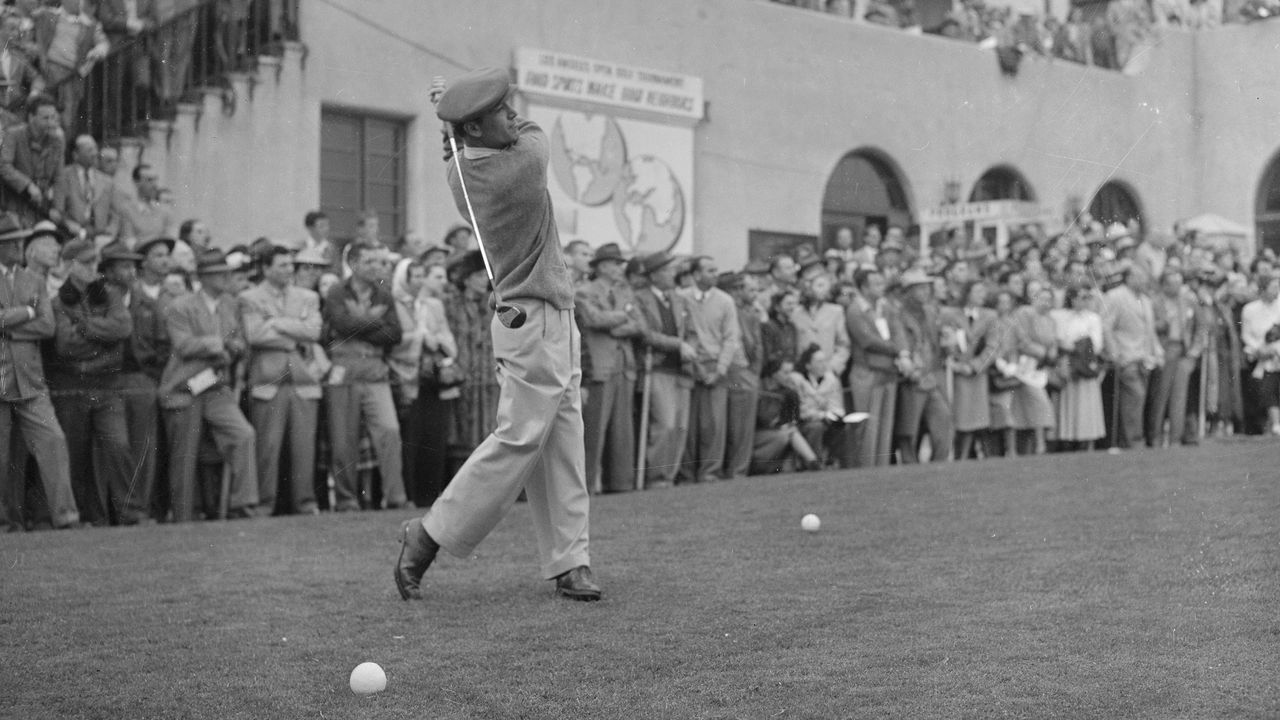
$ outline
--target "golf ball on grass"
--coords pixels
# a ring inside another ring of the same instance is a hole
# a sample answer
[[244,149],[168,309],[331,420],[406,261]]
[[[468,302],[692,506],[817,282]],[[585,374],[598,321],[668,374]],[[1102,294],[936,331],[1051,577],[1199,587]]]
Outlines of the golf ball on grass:
[[820,528],[821,522],[818,516],[814,514],[806,514],[801,521],[801,527],[805,532],[816,533]]
[[352,691],[359,695],[367,695],[379,692],[385,689],[387,682],[386,676],[383,670],[378,664],[371,662],[365,662],[356,666],[350,676],[349,684]]

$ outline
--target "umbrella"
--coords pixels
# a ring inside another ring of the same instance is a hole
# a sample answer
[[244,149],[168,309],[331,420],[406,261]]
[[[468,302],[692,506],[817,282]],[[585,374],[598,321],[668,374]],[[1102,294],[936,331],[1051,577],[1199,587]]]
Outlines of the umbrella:
[[1211,235],[1245,237],[1250,234],[1249,229],[1242,225],[1219,215],[1209,213],[1205,213],[1186,220],[1182,224],[1182,228],[1187,231],[1194,231],[1203,235]]

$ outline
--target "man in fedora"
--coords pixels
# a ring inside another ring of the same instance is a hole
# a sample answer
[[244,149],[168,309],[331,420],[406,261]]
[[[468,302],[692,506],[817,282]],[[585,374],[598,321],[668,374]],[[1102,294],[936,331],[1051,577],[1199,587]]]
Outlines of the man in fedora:
[[78,526],[80,518],[71,484],[66,438],[57,420],[44,377],[40,343],[55,336],[56,323],[43,278],[21,267],[22,243],[29,235],[12,212],[0,215],[0,439],[0,502],[6,506],[3,518],[12,529],[22,529],[25,491],[25,467],[15,467],[10,454],[13,431],[19,430],[29,452],[36,458],[52,524],[59,528]]
[[944,357],[941,342],[941,328],[938,311],[934,298],[934,278],[921,270],[913,268],[904,272],[899,282],[903,294],[900,317],[905,346],[911,353],[910,363],[902,365],[907,369],[898,388],[897,413],[895,432],[899,452],[904,465],[918,462],[918,448],[922,424],[929,434],[932,450],[931,461],[949,460],[954,434],[950,405],[945,393]]
[[236,300],[229,293],[232,269],[221,250],[204,250],[196,260],[201,289],[173,301],[165,311],[172,352],[159,386],[160,402],[165,411],[169,439],[171,500],[175,523],[195,519],[197,465],[202,435],[206,430],[211,434],[219,455],[232,472],[228,498],[224,499],[232,518],[252,517],[258,502],[255,432],[242,413],[232,388],[233,366],[247,351]]
[[[158,402],[158,385],[170,352],[166,320],[160,303],[141,290],[136,274],[143,255],[130,251],[122,242],[116,241],[102,248],[100,267],[105,278],[121,296],[133,322],[133,331],[124,344],[121,383],[136,488],[149,503],[161,482],[167,482],[167,470],[161,462],[167,459]],[[163,512],[156,510],[153,515],[163,516]]]
[[574,319],[574,288],[564,259],[548,190],[549,138],[536,124],[519,117],[506,101],[511,88],[507,69],[487,68],[464,74],[447,90],[442,79],[433,82],[432,97],[439,117],[459,140],[461,156],[449,164],[448,180],[457,209],[465,216],[470,214],[462,189],[463,177],[493,269],[495,288],[506,303],[518,303],[528,316],[520,328],[507,328],[495,320],[491,328],[500,388],[498,427],[474,452],[422,520],[408,522],[394,577],[403,599],[421,597],[420,580],[441,546],[456,556],[468,556],[510,509],[523,486],[530,505],[543,577],[555,580],[558,594],[577,600],[598,600],[602,595],[589,566],[589,493],[586,485],[580,387],[579,332]]
[[616,492],[635,489],[635,452],[633,426],[633,401],[637,369],[632,339],[643,334],[643,314],[636,312],[634,293],[625,278],[626,261],[617,243],[608,243],[597,248],[590,263],[594,278],[578,288],[575,294],[576,315],[586,349],[591,359],[591,373],[582,381],[587,391],[583,407],[587,479],[589,487],[598,492]]
[[52,302],[57,328],[46,371],[57,416],[67,438],[73,486],[83,520],[99,526],[110,523],[137,524],[147,516],[147,497],[134,492],[124,400],[120,379],[125,341],[132,333],[132,320],[120,294],[99,275],[99,254],[90,240],[74,239],[63,247],[62,258],[68,265],[68,278]]
[[649,417],[640,422],[648,422],[647,447],[638,449],[646,454],[645,471],[645,488],[669,487],[674,483],[685,449],[688,431],[690,398],[693,382],[688,363],[694,356],[694,348],[685,339],[689,313],[684,295],[676,292],[675,277],[678,267],[676,257],[664,252],[656,252],[642,258],[642,270],[648,279],[650,286],[636,295],[637,305],[644,318],[645,331],[637,340],[637,347],[653,355],[651,367]]

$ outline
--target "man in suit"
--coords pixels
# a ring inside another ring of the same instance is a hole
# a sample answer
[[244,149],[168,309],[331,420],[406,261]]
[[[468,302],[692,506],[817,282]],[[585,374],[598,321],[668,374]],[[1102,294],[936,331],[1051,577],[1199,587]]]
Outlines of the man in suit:
[[[174,237],[176,226],[172,213],[168,205],[160,201],[159,174],[150,166],[142,162],[134,167],[131,175],[136,190],[131,198],[116,190],[120,222],[119,237],[131,247],[138,247],[151,240],[162,237]],[[175,245],[169,244],[171,253]]]
[[859,425],[856,434],[858,467],[889,464],[893,456],[893,437],[899,368],[910,356],[897,312],[885,296],[886,283],[883,275],[873,266],[857,271],[854,282],[858,293],[846,312],[847,331],[851,341],[851,364],[849,376],[853,411],[868,413],[868,419]]
[[617,243],[608,243],[597,249],[590,263],[596,278],[579,286],[575,294],[577,319],[583,333],[582,341],[591,359],[591,374],[584,380],[586,399],[583,406],[586,461],[588,486],[599,492],[617,492],[635,489],[635,443],[633,423],[633,402],[636,378],[636,363],[631,339],[644,334],[643,315],[636,311],[634,293],[624,278],[625,260]]
[[319,298],[316,292],[291,285],[294,268],[292,250],[274,245],[261,260],[263,281],[240,295],[240,308],[250,352],[248,382],[251,398],[251,419],[257,434],[259,497],[262,512],[269,514],[275,509],[281,456],[288,438],[291,508],[300,515],[318,513],[314,487],[314,458],[319,406],[322,390],[310,366],[321,331]]
[[232,269],[221,250],[207,250],[196,260],[201,289],[173,301],[166,310],[167,328],[173,351],[164,371],[159,388],[161,406],[165,409],[170,453],[170,480],[174,522],[194,520],[196,499],[196,472],[202,435],[207,430],[212,437],[218,453],[232,472],[228,498],[223,499],[232,518],[252,517],[258,502],[255,432],[240,409],[230,385],[234,376],[233,365],[247,350],[236,301],[229,293]]
[[[57,107],[53,99],[46,95],[32,97],[27,104],[27,123],[6,130],[0,149],[0,177],[10,194],[24,198],[28,203],[24,213],[27,217],[42,217],[52,200],[54,186],[64,158],[65,141],[60,131],[61,123]],[[15,207],[11,201],[6,207]]]
[[755,308],[756,286],[754,277],[740,273],[723,273],[716,284],[735,300],[741,341],[732,361],[726,378],[728,386],[727,400],[726,451],[722,477],[726,479],[742,478],[748,474],[753,452],[763,354],[761,322]]
[[60,213],[64,222],[73,233],[83,232],[89,237],[104,234],[114,236],[118,233],[119,221],[115,211],[117,204],[111,179],[96,169],[98,147],[95,139],[87,134],[76,137],[72,162],[61,170],[54,188],[52,207]]
[[642,271],[649,279],[649,287],[636,294],[637,304],[645,319],[645,333],[637,339],[645,353],[652,353],[651,374],[649,380],[650,400],[648,421],[647,447],[638,450],[646,453],[645,488],[669,487],[674,483],[685,449],[688,430],[690,399],[693,382],[686,363],[694,358],[694,347],[684,340],[688,319],[688,311],[684,296],[676,291],[674,280],[678,265],[674,257],[664,252],[656,252],[642,259]]
[[25,116],[25,108],[28,98],[42,93],[46,84],[29,57],[18,47],[17,38],[20,33],[20,19],[14,14],[5,14],[0,20],[0,124],[4,129],[22,123]]
[[1166,269],[1160,279],[1160,291],[1151,298],[1156,333],[1163,351],[1164,364],[1152,372],[1149,381],[1145,423],[1146,444],[1150,447],[1162,445],[1164,421],[1169,420],[1169,443],[1195,444],[1198,440],[1196,424],[1187,416],[1189,380],[1200,358],[1206,339],[1197,319],[1198,302],[1184,283],[1182,272],[1175,268]]
[[[54,406],[68,443],[69,458],[77,504],[85,521],[100,526],[112,523],[135,525],[147,517],[148,498],[134,482],[121,377],[125,341],[132,332],[132,320],[121,293],[99,276],[99,255],[91,240],[75,239],[63,246],[62,259],[68,263],[68,278],[52,302],[56,323],[56,332],[47,370]],[[122,259],[131,261],[138,256],[127,254]]]
[[[169,341],[162,304],[141,289],[137,276],[137,268],[142,256],[131,252],[118,241],[103,248],[101,266],[104,277],[121,295],[132,320],[133,331],[124,344],[120,383],[123,395],[135,487],[147,503],[151,503],[160,478],[167,480],[167,471],[160,465],[163,437],[159,409],[157,388],[169,356]],[[154,510],[153,515],[163,517],[163,512]]]
[[1144,414],[1149,374],[1163,364],[1163,349],[1156,332],[1153,304],[1148,294],[1149,276],[1141,266],[1131,266],[1123,272],[1123,284],[1106,292],[1103,303],[1104,345],[1115,364],[1115,382],[1119,383],[1119,410],[1120,428],[1112,430],[1120,447],[1133,447],[1144,439]]
[[366,241],[355,241],[349,246],[348,260],[353,275],[330,290],[324,305],[325,341],[332,364],[325,392],[336,496],[336,511],[359,510],[363,488],[359,487],[356,470],[361,422],[367,428],[377,456],[383,487],[383,501],[388,508],[401,507],[406,501],[402,472],[402,454],[399,422],[390,386],[390,369],[386,355],[402,339],[402,330],[383,268],[385,249]]
[[60,528],[79,526],[80,518],[71,485],[66,438],[57,420],[43,374],[40,343],[55,336],[56,323],[43,279],[21,267],[22,241],[30,234],[13,213],[0,214],[0,440],[0,502],[6,506],[3,518],[11,530],[22,529],[25,468],[11,467],[10,442],[16,424],[30,453],[36,458],[53,526]]
[[685,460],[679,474],[680,482],[702,482],[717,479],[724,464],[728,406],[728,372],[741,343],[735,303],[729,295],[715,287],[719,269],[710,257],[701,256],[693,259],[691,266],[694,287],[684,291],[690,318],[686,330],[688,341],[694,349],[693,372],[695,383],[692,394],[690,421]]

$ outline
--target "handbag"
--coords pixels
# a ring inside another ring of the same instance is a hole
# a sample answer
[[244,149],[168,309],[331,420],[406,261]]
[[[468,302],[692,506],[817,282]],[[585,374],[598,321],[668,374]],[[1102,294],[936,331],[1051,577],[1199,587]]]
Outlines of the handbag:
[[1090,337],[1086,336],[1078,339],[1075,343],[1069,356],[1069,376],[1074,379],[1090,379],[1098,377],[1101,373],[1101,362],[1098,357]]
[[454,387],[462,384],[465,380],[465,375],[462,370],[451,357],[442,353],[424,353],[420,370],[420,378],[425,382],[443,388]]

